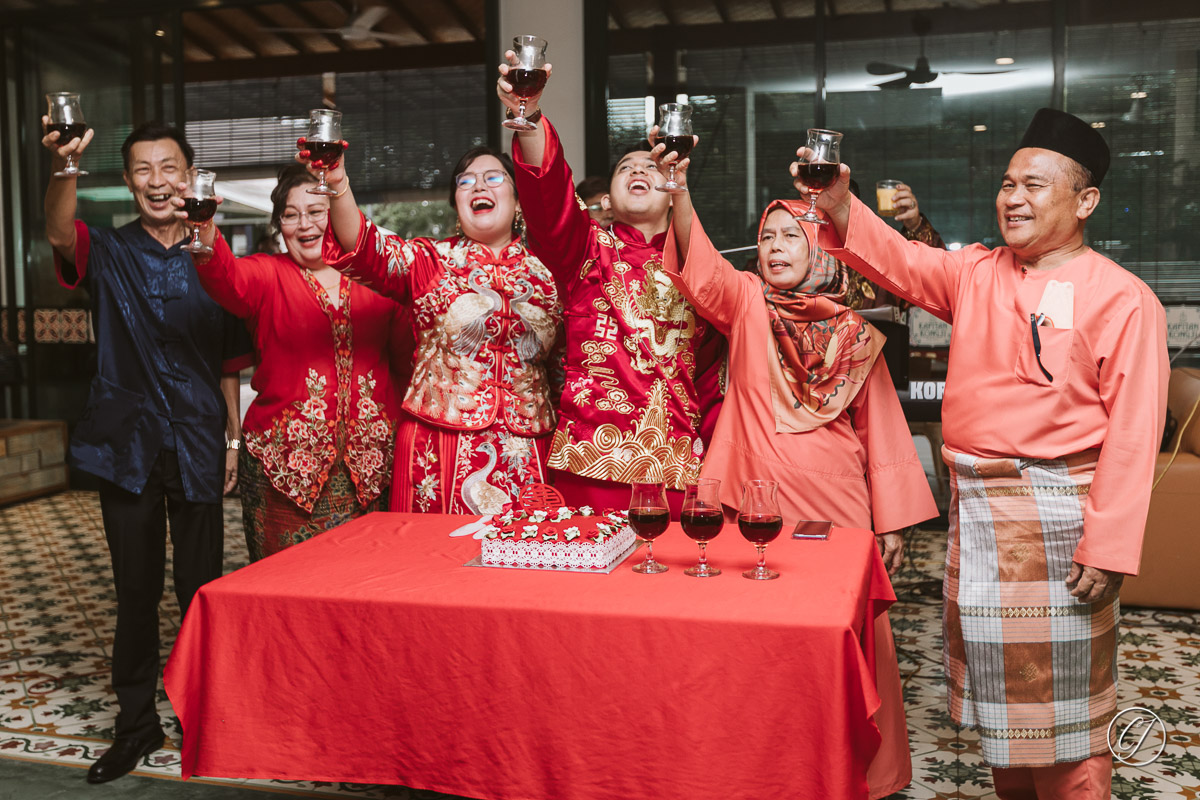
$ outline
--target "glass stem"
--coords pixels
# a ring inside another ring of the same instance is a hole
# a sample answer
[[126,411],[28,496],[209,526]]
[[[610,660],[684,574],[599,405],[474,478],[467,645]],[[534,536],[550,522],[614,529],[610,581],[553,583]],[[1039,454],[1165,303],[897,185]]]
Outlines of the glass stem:
[[698,543],[700,551],[699,564],[703,572],[707,565],[706,558],[706,542],[700,542]]
[[820,190],[816,190],[810,189],[810,208],[807,213],[810,215],[815,215],[816,211],[817,201],[821,192]]
[[526,104],[524,99],[519,100],[519,108],[518,119],[525,121],[525,108]]
[[676,174],[676,165],[674,161],[669,166],[669,170],[668,183],[672,185],[676,184],[675,172]]
[[654,563],[653,550],[653,540],[647,540],[647,556],[646,563]]
[[765,552],[766,544],[757,544],[756,547],[759,554],[759,561],[757,567],[757,571],[761,572],[765,572]]

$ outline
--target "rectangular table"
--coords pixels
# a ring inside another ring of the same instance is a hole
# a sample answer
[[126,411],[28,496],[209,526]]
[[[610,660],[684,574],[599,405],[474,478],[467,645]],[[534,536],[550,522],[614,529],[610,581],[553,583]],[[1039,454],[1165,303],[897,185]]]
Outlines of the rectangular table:
[[710,561],[725,573],[709,580],[687,577],[682,570],[696,561],[697,549],[675,522],[655,544],[656,558],[671,567],[659,576],[632,573],[641,549],[610,575],[462,566],[479,551],[478,540],[448,537],[468,517],[375,513],[204,585],[193,601],[166,669],[165,684],[183,729],[183,776],[302,779],[397,784],[487,799],[614,800],[628,798],[865,798],[865,770],[880,745],[873,717],[880,704],[873,677],[874,618],[895,599],[870,532],[835,528],[829,541],[776,540],[767,549],[767,564],[783,574],[773,582],[749,581],[739,575],[756,561],[754,549],[730,525],[709,547]]

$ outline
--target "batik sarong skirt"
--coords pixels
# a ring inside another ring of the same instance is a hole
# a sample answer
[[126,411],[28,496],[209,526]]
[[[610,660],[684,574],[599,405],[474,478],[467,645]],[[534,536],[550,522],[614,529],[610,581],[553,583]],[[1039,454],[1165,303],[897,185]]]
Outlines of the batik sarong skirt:
[[242,501],[244,529],[251,562],[256,561],[358,517],[381,509],[388,490],[386,484],[377,498],[365,506],[359,506],[356,489],[348,469],[342,460],[336,461],[320,494],[316,500],[311,514],[273,486],[258,460],[243,447],[239,456],[239,489]]
[[1082,534],[1084,506],[1096,463],[1097,450],[1053,460],[1019,459],[982,459],[942,449],[953,480],[949,538],[944,583],[944,655],[950,716],[958,723],[978,730],[985,762],[992,767],[1036,767],[1076,761],[1107,752],[1107,728],[1116,707],[1115,665],[1119,605],[1115,598],[1088,605],[1071,596],[1065,582]]

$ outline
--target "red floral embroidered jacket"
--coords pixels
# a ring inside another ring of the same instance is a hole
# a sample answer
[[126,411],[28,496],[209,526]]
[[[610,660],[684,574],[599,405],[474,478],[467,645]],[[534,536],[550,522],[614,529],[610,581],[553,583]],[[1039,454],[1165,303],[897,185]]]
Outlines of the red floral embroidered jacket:
[[248,451],[261,462],[273,486],[310,513],[339,457],[344,461],[355,484],[358,501],[363,506],[379,496],[382,486],[390,480],[398,393],[393,384],[389,358],[407,360],[410,354],[390,352],[403,340],[403,307],[347,280],[341,280],[338,308],[333,307],[320,283],[286,255],[256,255],[235,259],[224,239],[218,235],[212,259],[196,267],[205,290],[224,308],[247,321],[259,364],[250,383],[258,394],[245,413],[243,436]]
[[548,270],[515,239],[497,256],[488,248],[460,235],[439,241],[382,236],[374,224],[363,218],[354,251],[346,253],[329,227],[324,238],[324,261],[374,290],[401,303],[410,303],[417,346],[413,374],[404,401],[404,409],[427,423],[456,430],[483,430],[496,423],[515,434],[534,437],[552,432],[555,421],[546,362],[559,337],[562,314],[553,278]]

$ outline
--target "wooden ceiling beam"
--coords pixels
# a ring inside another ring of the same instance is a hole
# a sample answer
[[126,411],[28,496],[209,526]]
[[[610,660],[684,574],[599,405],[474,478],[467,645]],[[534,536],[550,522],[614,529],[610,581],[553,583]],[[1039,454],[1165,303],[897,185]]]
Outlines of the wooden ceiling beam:
[[721,0],[713,0],[713,4],[723,24],[728,24],[731,20],[729,11]]
[[293,56],[265,57],[254,59],[221,59],[210,62],[184,64],[184,80],[192,82],[321,74],[328,72],[365,72],[485,64],[485,48],[483,42],[466,42],[418,46],[388,47],[333,53],[314,53]]
[[[260,48],[253,38],[245,34],[236,26],[228,24],[212,12],[208,12],[202,16],[209,24],[221,31],[221,33],[237,45],[251,53],[255,57],[261,57],[263,54]],[[239,9],[243,13],[248,9]]]
[[[784,20],[786,17],[781,0],[770,0],[770,4],[774,15],[777,20]],[[890,0],[885,0],[885,2],[890,2]]]
[[484,36],[482,28],[478,24],[478,22],[471,17],[458,5],[457,0],[443,0],[444,5],[449,11],[457,23],[465,29],[472,37],[475,41],[482,41]]
[[[971,11],[949,8],[936,12],[903,12],[847,15],[825,19],[824,28],[826,41],[852,41],[896,38],[899,31],[911,31],[912,17],[918,13],[933,17],[938,31],[960,33],[988,33],[998,30],[1050,29],[1052,2],[1031,2],[1026,3],[987,6]],[[811,18],[772,20],[619,30],[609,31],[609,52],[616,54],[653,51],[665,35],[680,49],[703,49],[813,42],[814,28]]]
[[189,28],[184,23],[183,28],[183,38],[185,46],[189,44],[195,47],[214,59],[219,59],[222,57],[219,49],[215,45],[200,34]]
[[[289,10],[302,20],[304,24],[315,29],[325,29],[331,27],[316,17],[303,3],[295,2],[288,6]],[[321,33],[322,37],[341,51],[347,51],[351,49],[339,34]]]
[[415,14],[406,7],[398,0],[385,0],[384,5],[399,17],[428,44],[437,44],[436,37],[428,26]]
[[[270,31],[262,30],[261,34],[277,38],[298,53],[303,55],[314,52],[305,45],[301,39],[291,33],[278,31]],[[282,25],[277,21],[268,16],[261,9],[251,6],[246,6],[240,10],[247,15],[260,28],[291,27]]]
[[671,4],[671,0],[659,0],[658,6],[661,12],[667,20],[669,25],[677,27],[680,23],[679,18]]

